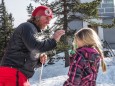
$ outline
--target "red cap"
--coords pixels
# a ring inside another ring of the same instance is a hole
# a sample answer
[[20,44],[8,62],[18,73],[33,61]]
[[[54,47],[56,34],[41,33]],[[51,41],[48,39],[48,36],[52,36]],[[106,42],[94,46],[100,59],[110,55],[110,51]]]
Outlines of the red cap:
[[36,8],[35,9],[32,13],[32,16],[35,16],[33,17],[38,16],[48,16],[52,18],[53,18],[53,14],[51,9],[49,7],[45,6],[39,6]]

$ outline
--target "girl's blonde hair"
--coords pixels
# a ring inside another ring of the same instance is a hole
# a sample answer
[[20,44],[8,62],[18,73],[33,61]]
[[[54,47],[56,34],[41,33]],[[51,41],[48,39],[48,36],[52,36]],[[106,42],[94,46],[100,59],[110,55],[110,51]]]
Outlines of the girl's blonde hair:
[[103,53],[102,46],[100,39],[97,34],[93,29],[89,28],[83,28],[81,29],[75,33],[74,39],[73,43],[76,44],[77,43],[77,39],[81,41],[82,41],[83,45],[86,46],[91,46],[95,48],[99,53],[101,56],[101,64],[103,72],[107,71],[106,70],[106,66],[103,59],[104,57]]

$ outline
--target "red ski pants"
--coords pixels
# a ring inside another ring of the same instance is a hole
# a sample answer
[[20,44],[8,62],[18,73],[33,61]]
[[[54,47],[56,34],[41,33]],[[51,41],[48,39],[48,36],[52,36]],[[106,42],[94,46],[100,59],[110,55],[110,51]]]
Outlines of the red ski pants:
[[4,66],[0,67],[0,86],[30,86],[30,85],[27,78],[26,78],[24,74],[23,74],[18,70],[14,68],[6,67],[2,67]]

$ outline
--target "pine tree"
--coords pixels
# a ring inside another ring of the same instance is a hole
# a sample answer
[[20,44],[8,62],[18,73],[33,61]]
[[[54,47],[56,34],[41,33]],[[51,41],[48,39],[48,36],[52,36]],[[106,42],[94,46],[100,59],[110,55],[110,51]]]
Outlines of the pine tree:
[[98,10],[97,8],[101,1],[102,0],[95,0],[89,3],[80,3],[80,0],[55,0],[51,3],[48,3],[48,0],[32,0],[34,1],[39,3],[39,4],[48,6],[53,10],[54,16],[54,17],[58,18],[57,19],[54,25],[54,26],[51,27],[50,30],[60,29],[64,29],[66,33],[62,38],[61,41],[61,43],[58,43],[62,45],[58,45],[58,49],[62,48],[61,49],[65,52],[65,60],[66,58],[65,66],[68,66],[69,61],[68,56],[69,58],[68,49],[69,48],[71,48],[68,45],[68,36],[72,35],[72,33],[73,35],[75,31],[70,30],[70,26],[69,28],[68,23],[74,20],[75,19],[77,19],[89,22],[92,26],[96,26],[94,25],[101,26],[105,26],[105,25],[98,23],[96,23],[89,20],[92,18],[98,18]]
[[0,5],[0,61],[4,53],[5,49],[6,46],[11,34],[13,30],[13,21],[12,14],[9,14],[7,13],[5,5],[4,0],[2,0],[1,4]]

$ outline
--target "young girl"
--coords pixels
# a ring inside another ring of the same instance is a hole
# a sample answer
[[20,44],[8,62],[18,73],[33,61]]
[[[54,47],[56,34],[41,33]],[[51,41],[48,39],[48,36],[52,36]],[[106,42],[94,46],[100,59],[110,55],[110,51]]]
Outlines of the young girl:
[[102,69],[105,73],[106,70],[106,67],[104,62],[103,60],[104,56],[103,56],[101,43],[98,36],[95,31],[90,28],[84,28],[82,29],[81,29],[77,32],[75,33],[74,40],[74,44],[77,44],[77,48],[75,52],[77,52],[72,56],[70,58],[70,66],[68,74],[69,78],[64,82],[63,86],[96,86],[96,80],[99,67],[100,60],[101,62]]

